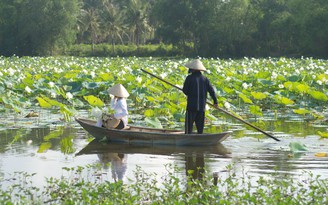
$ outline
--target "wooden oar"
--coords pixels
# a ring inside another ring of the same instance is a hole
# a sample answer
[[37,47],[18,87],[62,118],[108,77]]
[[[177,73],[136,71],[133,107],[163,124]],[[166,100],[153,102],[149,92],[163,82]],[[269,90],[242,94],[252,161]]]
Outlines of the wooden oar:
[[[215,107],[212,103],[206,102],[209,105],[213,107],[230,116],[246,124],[256,130],[260,132],[277,141],[281,141],[279,139],[273,136],[257,127],[249,123],[238,117],[223,109],[218,107]],[[153,74],[143,69],[140,69],[144,72],[166,83],[167,84],[171,85],[172,87],[176,88],[181,91],[183,90],[179,87]]]

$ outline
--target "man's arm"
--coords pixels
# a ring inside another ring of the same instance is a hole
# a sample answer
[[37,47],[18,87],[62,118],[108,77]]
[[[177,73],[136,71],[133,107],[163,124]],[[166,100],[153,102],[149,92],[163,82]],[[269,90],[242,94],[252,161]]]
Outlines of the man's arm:
[[209,92],[211,97],[212,97],[214,103],[214,107],[217,107],[218,103],[217,97],[214,89],[209,80],[207,80],[208,82],[208,92]]
[[187,75],[187,79],[186,77],[182,90],[184,94],[188,96],[189,92],[189,87],[190,81]]

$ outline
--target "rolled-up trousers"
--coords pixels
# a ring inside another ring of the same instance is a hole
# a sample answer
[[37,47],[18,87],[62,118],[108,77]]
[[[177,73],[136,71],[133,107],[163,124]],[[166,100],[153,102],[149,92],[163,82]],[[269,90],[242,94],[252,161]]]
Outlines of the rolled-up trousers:
[[185,132],[186,134],[190,134],[192,133],[193,127],[194,122],[195,122],[198,134],[202,134],[203,133],[204,125],[205,112],[203,111],[188,111],[187,109],[185,119]]

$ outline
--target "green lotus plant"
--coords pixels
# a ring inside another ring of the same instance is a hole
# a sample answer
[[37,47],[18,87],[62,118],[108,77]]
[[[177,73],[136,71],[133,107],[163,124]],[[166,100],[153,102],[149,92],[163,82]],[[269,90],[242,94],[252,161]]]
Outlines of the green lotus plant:
[[[0,106],[2,110],[18,114],[36,105],[44,109],[55,109],[62,114],[65,121],[70,121],[79,109],[88,109],[95,106],[100,107],[106,105],[109,101],[107,89],[116,83],[122,83],[129,91],[128,105],[131,115],[141,115],[143,119],[148,119],[148,123],[155,125],[174,126],[182,121],[185,110],[186,98],[184,94],[164,83],[144,74],[140,69],[145,68],[154,74],[180,87],[188,73],[183,65],[191,59],[175,59],[141,58],[134,57],[128,58],[99,58],[55,57],[1,57],[0,62]],[[304,117],[318,119],[327,115],[328,86],[328,61],[310,58],[293,59],[285,58],[268,58],[264,59],[244,58],[235,60],[209,59],[202,59],[209,72],[204,73],[210,80],[217,91],[220,106],[224,107],[227,101],[231,106],[228,111],[247,117],[255,115],[259,121],[268,112],[285,112],[291,109],[292,113]],[[218,120],[213,109],[209,108],[207,116],[209,120],[214,121]]]

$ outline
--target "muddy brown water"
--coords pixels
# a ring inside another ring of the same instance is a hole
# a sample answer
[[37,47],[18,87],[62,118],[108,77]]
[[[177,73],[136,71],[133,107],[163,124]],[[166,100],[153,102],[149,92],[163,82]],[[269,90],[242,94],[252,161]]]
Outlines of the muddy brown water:
[[[73,122],[68,125],[60,121],[61,115],[43,111],[38,117],[26,118],[20,115],[2,115],[0,126],[0,179],[6,179],[16,172],[37,173],[34,177],[36,185],[44,186],[45,178],[54,177],[58,178],[66,174],[62,167],[74,167],[101,164],[103,176],[112,181],[121,179],[125,182],[133,178],[138,166],[147,173],[156,173],[158,180],[170,170],[174,170],[171,165],[181,168],[177,176],[184,177],[188,170],[197,170],[197,167],[202,167],[211,173],[226,173],[227,166],[234,165],[232,169],[241,175],[246,174],[254,176],[290,175],[296,177],[300,176],[305,172],[310,172],[324,178],[328,178],[328,157],[317,157],[316,153],[328,153],[328,139],[322,139],[317,135],[317,131],[326,131],[328,127],[324,124],[314,126],[300,120],[294,120],[286,119],[282,122],[273,122],[277,128],[272,133],[282,141],[277,142],[267,137],[257,138],[258,133],[239,124],[234,124],[236,128],[231,137],[216,146],[200,147],[148,146],[137,146],[91,141],[92,137],[81,128],[77,123]],[[290,143],[298,143],[306,146],[307,151],[293,153],[290,147]],[[86,111],[81,111],[79,115],[88,116]]]

